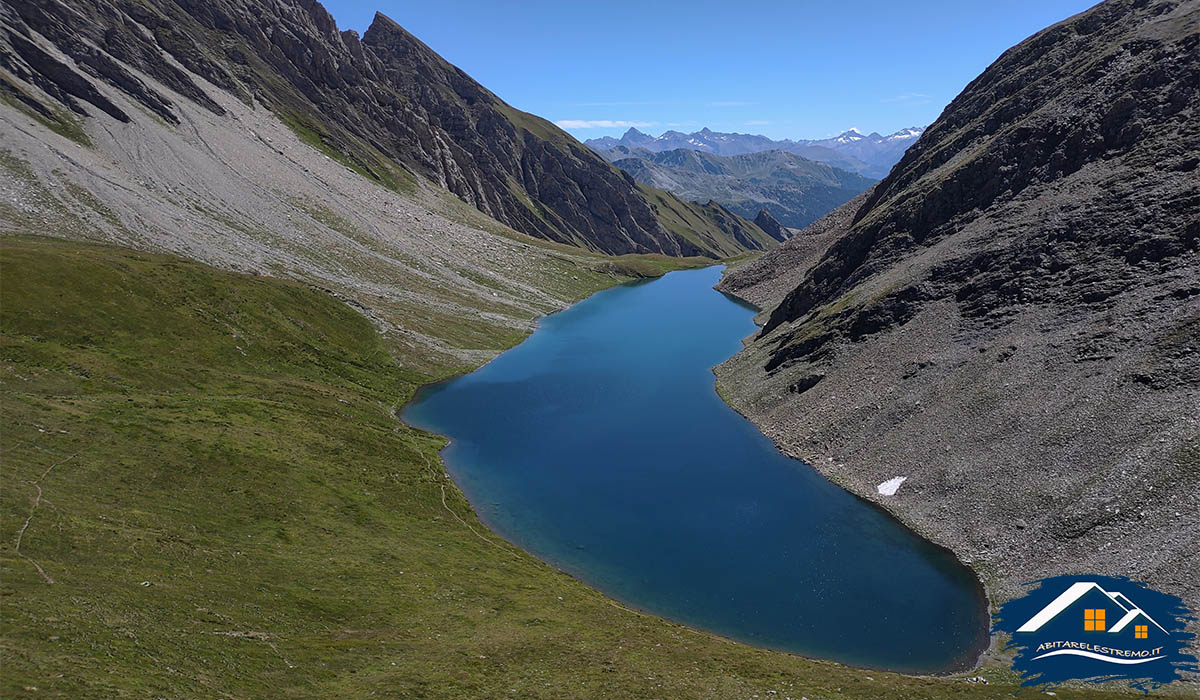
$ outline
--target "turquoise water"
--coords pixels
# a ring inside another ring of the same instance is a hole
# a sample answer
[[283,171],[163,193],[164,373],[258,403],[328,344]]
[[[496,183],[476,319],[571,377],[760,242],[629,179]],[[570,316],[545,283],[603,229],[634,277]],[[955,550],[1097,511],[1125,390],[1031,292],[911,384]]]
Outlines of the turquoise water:
[[864,666],[916,672],[935,672],[969,664],[985,642],[986,607],[976,578],[947,552],[919,538],[885,513],[828,482],[807,465],[781,455],[756,427],[726,406],[715,393],[711,368],[741,349],[740,339],[755,331],[752,310],[711,289],[720,277],[720,268],[675,272],[657,280],[609,289],[543,321],[532,337],[474,373],[425,388],[402,415],[407,422],[452,438],[443,455],[449,471],[487,525],[507,539],[626,604],[747,643]]

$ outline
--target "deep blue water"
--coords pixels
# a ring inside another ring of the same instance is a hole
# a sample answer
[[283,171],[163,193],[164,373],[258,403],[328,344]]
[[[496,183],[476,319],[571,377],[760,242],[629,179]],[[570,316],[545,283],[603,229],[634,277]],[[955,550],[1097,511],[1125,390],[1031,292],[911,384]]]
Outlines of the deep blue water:
[[804,463],[782,456],[755,426],[730,409],[715,393],[711,368],[741,349],[740,339],[755,331],[752,310],[711,289],[720,277],[720,267],[672,273],[658,280],[609,289],[545,319],[530,339],[471,374],[425,388],[402,415],[408,423],[452,438],[443,455],[450,472],[487,526],[514,543],[628,605],[751,644],[866,666],[916,672],[936,672],[971,662],[985,639],[986,607],[974,576],[947,552],[919,538],[882,511],[831,484]]

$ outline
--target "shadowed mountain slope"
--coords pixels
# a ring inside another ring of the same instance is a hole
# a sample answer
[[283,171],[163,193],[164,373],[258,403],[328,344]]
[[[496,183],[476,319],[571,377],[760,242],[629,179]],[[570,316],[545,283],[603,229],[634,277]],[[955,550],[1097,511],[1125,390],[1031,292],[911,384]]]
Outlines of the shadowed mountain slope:
[[[834,240],[800,254],[790,245],[729,276],[724,286],[771,310],[761,335],[719,371],[724,394],[792,454],[808,459],[840,483],[882,502],[916,527],[974,562],[999,597],[1011,595],[1023,581],[1063,572],[1116,573],[1151,582],[1198,605],[1200,526],[1200,204],[1200,2],[1112,0],[1030,37],[1005,53],[958,96],[863,202],[818,223]],[[878,494],[876,485],[899,475],[909,476],[895,497]]]

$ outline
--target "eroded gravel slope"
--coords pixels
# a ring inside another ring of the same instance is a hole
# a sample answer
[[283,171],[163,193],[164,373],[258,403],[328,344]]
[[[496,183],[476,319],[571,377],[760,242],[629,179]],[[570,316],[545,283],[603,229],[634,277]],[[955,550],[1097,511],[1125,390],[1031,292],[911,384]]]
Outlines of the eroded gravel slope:
[[[609,261],[570,247],[536,241],[502,226],[441,190],[419,181],[403,194],[376,184],[303,143],[266,108],[251,108],[222,89],[206,89],[223,111],[221,115],[185,99],[176,99],[179,127],[151,117],[123,94],[97,82],[107,99],[140,117],[126,123],[99,112],[82,121],[90,146],[60,135],[22,111],[0,103],[0,231],[111,242],[146,250],[171,252],[223,268],[300,279],[335,292],[377,321],[393,342],[425,348],[462,366],[477,364],[532,326],[535,319],[613,281]],[[179,97],[144,73],[140,78],[164,94]]]

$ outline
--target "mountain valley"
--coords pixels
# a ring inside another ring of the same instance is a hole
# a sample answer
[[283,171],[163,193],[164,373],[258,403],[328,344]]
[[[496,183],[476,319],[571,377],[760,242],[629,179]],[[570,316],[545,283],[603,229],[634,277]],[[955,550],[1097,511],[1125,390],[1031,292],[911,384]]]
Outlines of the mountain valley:
[[703,202],[713,200],[746,219],[755,219],[760,211],[765,211],[783,227],[803,228],[874,184],[874,180],[783,151],[763,151],[728,157],[687,149],[653,152],[644,149],[630,150],[622,145],[601,153],[639,182],[674,194],[684,200]]
[[[399,419],[419,389],[470,373],[532,336],[542,319],[617,284],[649,294],[672,271],[725,265],[718,301],[740,312],[738,353],[702,376],[706,397],[756,440],[800,461],[963,572],[981,616],[1042,575],[1095,572],[1147,581],[1200,611],[1200,354],[1200,4],[1192,0],[1109,0],[1013,45],[925,127],[797,141],[709,130],[580,140],[548,120],[513,107],[384,14],[348,31],[316,0],[0,0],[0,413],[4,420],[0,501],[0,691],[5,697],[820,698],[998,698],[1026,689],[994,634],[938,675],[908,674],[797,656],[751,638],[749,645],[618,602],[488,530],[488,503],[469,502],[442,457],[449,440]],[[575,432],[608,440],[597,483],[618,509],[638,503],[686,509],[696,481],[648,438],[588,423]],[[638,491],[646,475],[621,471],[629,453],[678,471],[679,492]],[[695,342],[665,321],[657,325],[664,375]],[[1057,698],[1115,697],[1129,690],[1115,683],[1056,686]],[[531,396],[533,408],[564,413],[589,392]],[[701,453],[713,436],[682,419],[668,430]],[[694,565],[722,592],[721,565],[701,543]],[[759,518],[752,495],[729,492],[730,518]],[[730,595],[749,596],[773,582],[750,571]],[[579,362],[598,352],[600,324],[577,340]],[[1155,690],[1167,698],[1195,695],[1193,678]],[[703,321],[705,310],[681,297],[671,313]],[[782,556],[798,561],[784,528],[769,529]],[[512,417],[493,410],[479,424],[501,432]],[[554,498],[545,480],[526,479],[531,497]],[[796,604],[825,604],[820,592],[794,589]],[[649,371],[635,386],[651,395],[665,381]],[[723,530],[720,518],[699,516],[694,529]],[[634,532],[654,560],[653,532]],[[650,325],[663,314],[630,303]],[[598,380],[620,402],[620,381]],[[525,381],[518,364],[504,390]]]

